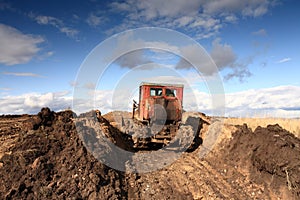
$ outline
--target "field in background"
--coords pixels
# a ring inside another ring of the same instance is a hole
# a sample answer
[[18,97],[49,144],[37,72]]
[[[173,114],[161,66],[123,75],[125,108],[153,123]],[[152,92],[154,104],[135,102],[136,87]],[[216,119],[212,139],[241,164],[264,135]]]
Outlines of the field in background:
[[265,127],[270,124],[272,125],[277,124],[278,124],[285,129],[292,133],[296,136],[300,138],[300,119],[296,119],[278,118],[226,118],[224,121],[225,124],[240,125],[241,125],[245,123],[254,131],[256,127],[261,126],[261,127]]

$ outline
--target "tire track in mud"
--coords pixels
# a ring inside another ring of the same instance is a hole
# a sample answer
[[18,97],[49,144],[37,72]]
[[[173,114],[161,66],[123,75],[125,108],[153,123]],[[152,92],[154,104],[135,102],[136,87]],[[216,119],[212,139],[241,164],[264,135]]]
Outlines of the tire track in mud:
[[[198,199],[207,198],[222,199],[230,197],[237,198],[237,197],[225,191],[231,191],[232,187],[214,170],[206,163],[203,164],[204,161],[199,162],[194,160],[198,158],[183,155],[183,157],[178,160],[174,163],[166,168],[161,170],[149,173],[138,175],[140,176],[139,180],[140,184],[134,186],[139,187],[134,191],[139,191],[138,197],[142,199],[153,199],[162,198],[160,191],[167,191],[168,194],[174,194],[168,197],[178,199],[181,194],[186,199]],[[128,197],[133,199],[133,195]],[[222,187],[219,186],[220,183]]]
[[[186,163],[186,165],[194,169],[189,173],[187,173],[187,176],[191,181],[193,187],[190,188],[192,192],[194,197],[206,198],[223,199],[233,198],[235,199],[239,198],[233,193],[237,192],[229,192],[233,190],[233,186],[225,180],[226,179],[205,160],[201,160],[195,156],[186,155],[182,162]],[[178,167],[185,165],[178,164]]]
[[[177,161],[163,169],[156,171],[135,176],[132,178],[130,173],[128,180],[131,180],[132,191],[136,191],[136,194],[127,196],[130,199],[137,199],[135,198],[144,199],[180,199],[180,197],[184,197],[184,199],[251,199],[259,197],[265,198],[265,196],[256,195],[260,189],[259,185],[254,184],[249,182],[246,175],[241,173],[232,166],[226,166],[226,168],[222,169],[223,166],[218,167],[213,165],[209,159],[202,159],[197,156],[196,152],[192,153],[184,153]],[[230,174],[226,174],[229,168],[231,168]]]
[[[216,198],[220,198],[223,199],[232,196],[228,191],[232,190],[231,189],[231,185],[227,183],[221,175],[209,165],[209,163],[204,160],[199,161],[197,162],[195,161],[196,157],[187,157],[187,162],[189,162],[190,166],[197,167],[199,173],[198,173],[200,177],[200,185],[198,182],[198,186],[201,185],[204,189],[201,190],[201,192],[208,192],[208,195],[214,194]],[[191,178],[192,177],[197,181],[196,177],[195,176],[195,172],[191,174]],[[218,186],[222,184],[222,187]]]

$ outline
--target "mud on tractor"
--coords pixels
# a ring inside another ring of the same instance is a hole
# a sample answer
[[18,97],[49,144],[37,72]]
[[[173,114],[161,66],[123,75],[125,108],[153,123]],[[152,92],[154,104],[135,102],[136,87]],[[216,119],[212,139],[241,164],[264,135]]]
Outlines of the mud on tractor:
[[178,143],[178,145],[182,147],[191,146],[192,149],[194,145],[198,145],[201,140],[199,133],[203,123],[201,117],[197,116],[191,113],[187,114],[183,111],[183,91],[184,85],[180,84],[163,84],[142,82],[139,87],[139,102],[133,101],[132,119],[122,119],[122,131],[132,136],[135,149],[149,149],[160,148],[171,143],[173,144]]

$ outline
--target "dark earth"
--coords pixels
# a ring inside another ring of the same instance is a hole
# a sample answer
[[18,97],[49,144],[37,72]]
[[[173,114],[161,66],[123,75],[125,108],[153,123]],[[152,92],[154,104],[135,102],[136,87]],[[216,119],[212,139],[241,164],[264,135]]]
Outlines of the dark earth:
[[[100,128],[104,136],[115,145],[127,151],[134,152],[131,138],[120,131],[109,116],[92,111],[79,116],[83,121],[75,121],[76,114],[69,110],[55,113],[48,108],[44,108],[36,115],[0,115],[0,199],[300,199],[300,140],[296,137],[276,124],[265,128],[259,127],[252,131],[246,124],[242,126],[235,126],[224,124],[214,147],[206,156],[199,156],[205,146],[201,145],[192,152],[185,152],[173,163],[153,172],[136,174],[129,171],[125,172],[113,169],[101,163],[88,149],[94,149],[99,154],[112,151],[111,147],[103,144],[98,132]],[[113,162],[121,157],[115,153],[111,152],[108,162]],[[205,134],[211,124],[206,124],[201,131],[203,139],[208,138]],[[92,123],[93,119],[97,119],[97,123]],[[85,134],[79,134],[83,129]]]

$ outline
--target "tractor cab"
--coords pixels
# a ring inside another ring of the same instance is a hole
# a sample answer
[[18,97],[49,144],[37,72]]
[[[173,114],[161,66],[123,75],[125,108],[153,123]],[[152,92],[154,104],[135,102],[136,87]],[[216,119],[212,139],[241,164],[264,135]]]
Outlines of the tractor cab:
[[151,83],[141,82],[139,89],[139,103],[134,101],[133,108],[133,117],[143,122],[145,121],[150,122],[161,120],[165,121],[166,123],[177,122],[181,120],[182,113],[183,91],[183,84],[165,84]]

